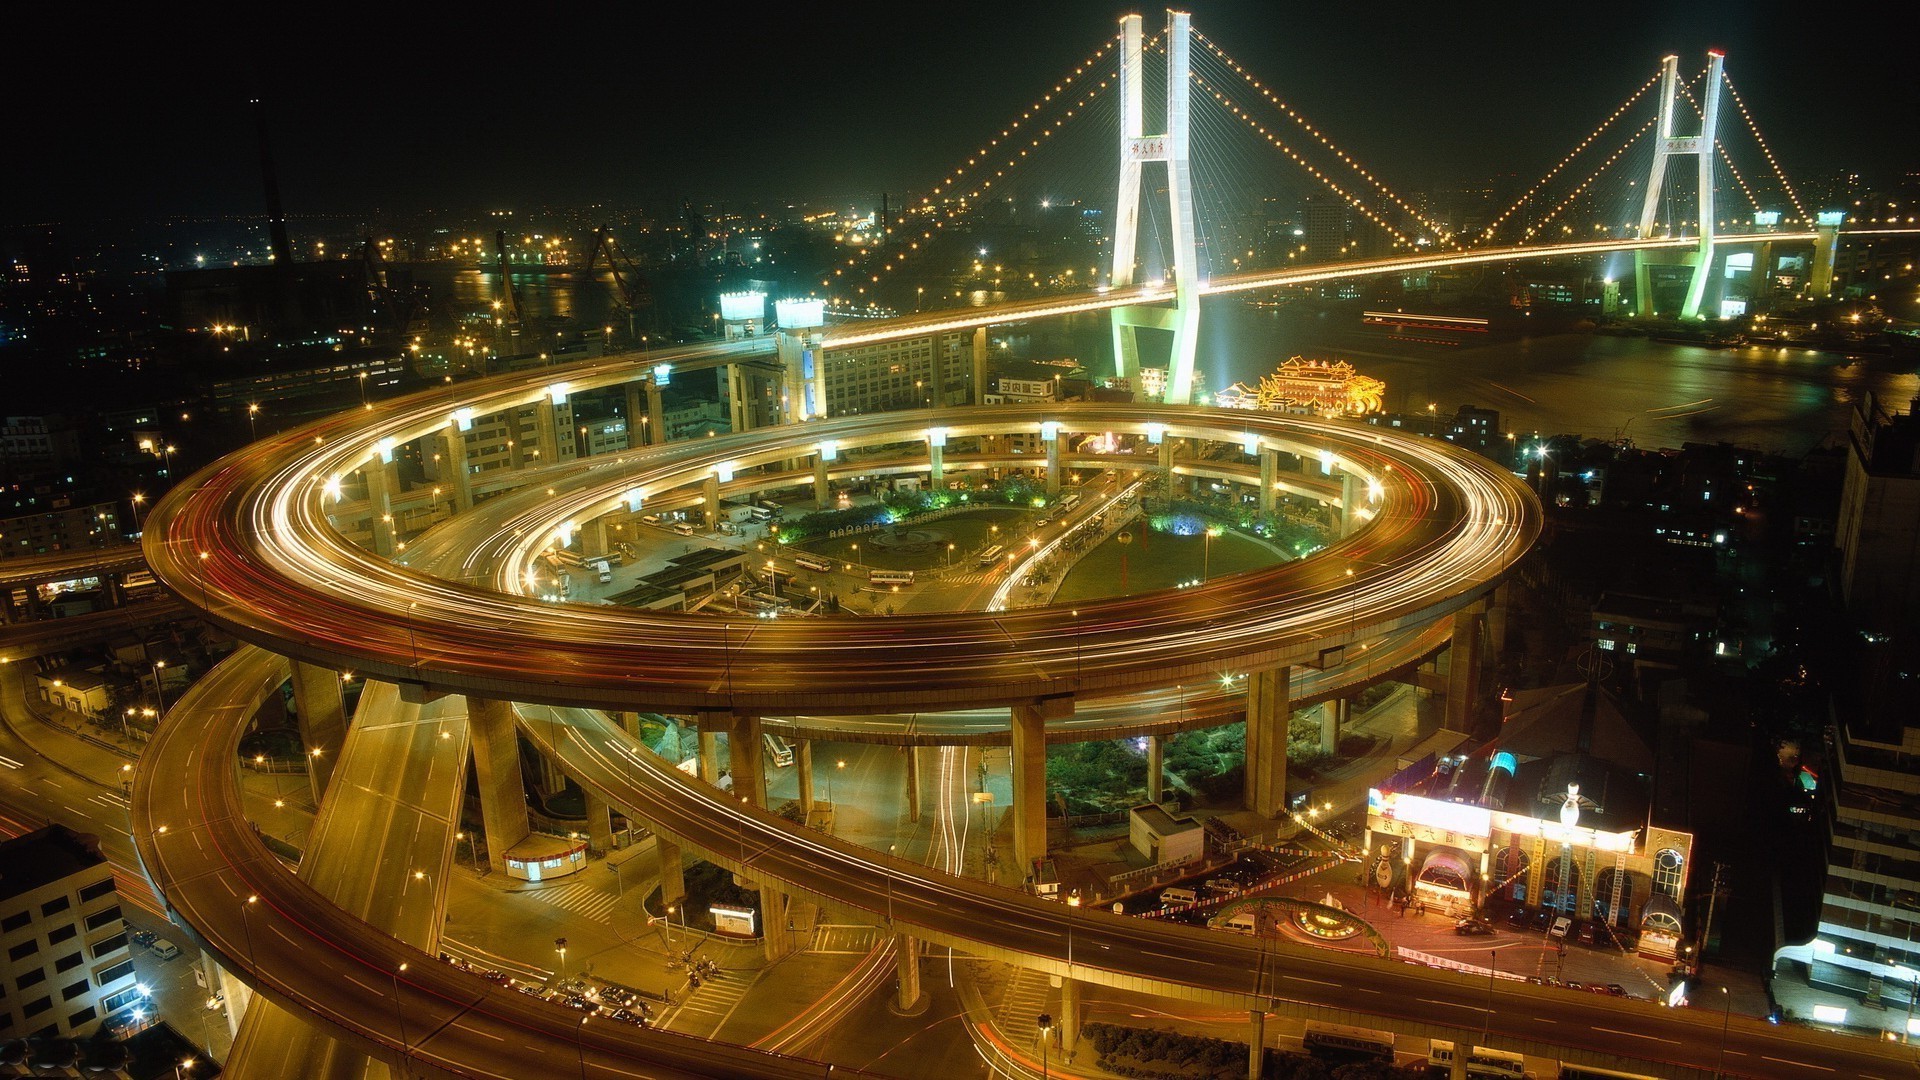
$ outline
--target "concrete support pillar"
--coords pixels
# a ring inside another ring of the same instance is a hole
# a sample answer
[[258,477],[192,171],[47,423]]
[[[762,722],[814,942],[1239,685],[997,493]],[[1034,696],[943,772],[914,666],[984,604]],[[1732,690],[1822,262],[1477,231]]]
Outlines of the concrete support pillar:
[[699,776],[706,783],[717,786],[721,770],[718,746],[718,735],[727,730],[726,714],[701,714],[697,717],[698,737]]
[[1488,602],[1485,625],[1486,635],[1486,647],[1491,656],[1496,658],[1504,652],[1508,619],[1509,585],[1503,584],[1495,589]]
[[982,403],[984,394],[988,388],[988,358],[989,346],[987,332],[983,326],[975,330],[972,341],[972,393],[971,404],[978,405]]
[[464,512],[472,508],[473,500],[470,475],[466,452],[466,437],[455,424],[451,423],[441,432],[441,450],[442,460],[440,472],[443,486],[450,492],[456,512]]
[[589,558],[607,555],[608,550],[607,523],[605,516],[592,518],[581,526],[580,535],[582,555]]
[[524,780],[522,776],[515,713],[511,702],[470,696],[468,700],[470,736],[490,864],[495,871],[504,872],[506,852],[528,836],[530,831]]
[[897,991],[895,1002],[896,1011],[903,1014],[915,1014],[925,1006],[921,983],[920,963],[922,952],[922,942],[906,933],[895,933],[894,938]]
[[1032,705],[1017,705],[1012,708],[1012,806],[1014,858],[1023,878],[1032,872],[1034,860],[1043,857],[1047,851],[1045,809],[1046,720],[1072,716],[1073,700],[1070,695],[1042,700]]
[[647,417],[644,393],[641,383],[635,382],[624,385],[624,413],[628,445],[629,449],[636,449],[647,445],[651,425]]
[[1149,802],[1158,804],[1162,800],[1164,793],[1164,750],[1168,735],[1153,735],[1148,738],[1147,757],[1147,798]]
[[306,752],[308,775],[315,806],[320,804],[334,766],[340,755],[346,735],[346,721],[340,676],[330,669],[297,661],[292,664],[291,681],[301,740]]
[[932,490],[944,490],[946,486],[944,474],[944,443],[930,440],[929,447],[929,485]]
[[682,851],[678,844],[656,833],[655,840],[660,866],[661,891],[663,904],[676,905],[684,902],[686,893]]
[[814,485],[814,496],[817,510],[830,508],[831,494],[826,458],[816,452],[813,465]]
[[749,714],[731,714],[727,729],[729,738],[729,761],[733,784],[732,790],[735,797],[747,797],[753,806],[765,807],[765,790],[762,765],[762,725],[760,716]]
[[1344,537],[1350,534],[1359,523],[1356,512],[1359,508],[1356,500],[1360,489],[1356,475],[1348,471],[1342,470],[1339,475],[1341,487],[1340,535]]
[[1477,702],[1480,682],[1481,650],[1481,633],[1484,616],[1477,607],[1456,611],[1452,618],[1452,634],[1449,645],[1449,670],[1447,690],[1446,725],[1453,730],[1468,731]]
[[551,465],[559,461],[558,425],[556,414],[556,404],[548,397],[543,397],[533,405],[535,413],[537,448],[539,453],[538,464]]
[[1457,1042],[1453,1044],[1455,1052],[1451,1056],[1448,1073],[1449,1080],[1468,1080],[1467,1061],[1469,1054],[1461,1042]]
[[803,823],[810,821],[814,802],[814,789],[813,758],[811,746],[812,739],[795,739],[795,752],[797,769],[798,797],[801,809]]
[[1158,466],[1162,479],[1171,484],[1173,447],[1171,438],[1164,436],[1157,448],[1157,458]]
[[614,846],[613,837],[611,806],[588,791],[583,791],[584,796],[587,831],[590,850],[605,853],[612,851]]
[[906,803],[910,822],[919,823],[921,816],[920,780],[918,750],[917,746],[909,745],[904,747],[906,762]]
[[643,425],[650,445],[658,445],[669,441],[671,433],[667,427],[661,389],[657,382],[650,379],[646,385],[647,408],[647,423]]
[[1047,460],[1046,491],[1049,496],[1058,494],[1061,488],[1061,448],[1062,436],[1057,434],[1055,438],[1046,441]]
[[394,480],[392,463],[381,461],[377,457],[364,466],[372,542],[375,553],[385,558],[391,558],[395,553],[395,534],[391,502]]
[[202,952],[200,958],[209,991],[218,991],[224,999],[229,1038],[237,1037],[240,1027],[251,1001],[253,990],[216,961],[211,952]]
[[1248,1074],[1249,1080],[1260,1080],[1263,1074],[1265,1041],[1265,1014],[1257,1009],[1249,1013],[1250,1020]]
[[1273,513],[1276,505],[1276,488],[1278,469],[1278,451],[1270,448],[1262,448],[1259,457],[1259,476],[1258,507],[1261,513]]
[[764,957],[771,963],[783,959],[795,950],[795,936],[792,931],[791,912],[794,902],[790,896],[770,882],[762,882],[760,889]]
[[1817,224],[1815,229],[1816,239],[1813,248],[1813,259],[1808,278],[1808,294],[1818,300],[1831,296],[1833,290],[1834,264],[1837,251],[1838,224]]
[[1063,1056],[1070,1060],[1076,1049],[1080,1033],[1081,995],[1081,981],[1068,977],[1060,977],[1061,998],[1058,1019]]
[[1269,818],[1278,816],[1286,807],[1287,739],[1291,713],[1290,690],[1290,668],[1284,667],[1253,672],[1247,676],[1245,795],[1246,808]]
[[709,532],[716,530],[720,516],[720,483],[717,474],[707,476],[703,484],[703,510],[705,517],[705,530]]
[[1321,749],[1323,753],[1332,754],[1337,751],[1339,736],[1339,732],[1350,724],[1351,699],[1340,698],[1323,703],[1321,721]]

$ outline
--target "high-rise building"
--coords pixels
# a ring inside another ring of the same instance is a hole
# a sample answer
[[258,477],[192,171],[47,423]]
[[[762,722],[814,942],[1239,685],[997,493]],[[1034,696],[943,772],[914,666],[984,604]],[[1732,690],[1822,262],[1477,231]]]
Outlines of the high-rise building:
[[1912,409],[1906,414],[1885,414],[1870,394],[1853,415],[1836,539],[1840,552],[1840,583],[1849,618],[1867,629],[1891,629],[1905,624],[1920,606],[1920,489],[1920,419]]
[[139,996],[111,865],[100,855],[95,839],[52,825],[0,844],[0,948],[5,948],[4,995],[0,995],[0,1038],[30,1037],[49,1038],[87,1035],[115,1011],[132,1006]]

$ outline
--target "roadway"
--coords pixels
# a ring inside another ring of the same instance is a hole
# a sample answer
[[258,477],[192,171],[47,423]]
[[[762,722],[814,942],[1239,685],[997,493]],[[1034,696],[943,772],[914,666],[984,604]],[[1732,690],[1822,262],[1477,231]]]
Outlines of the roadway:
[[[596,792],[618,805],[643,807],[662,832],[709,852],[714,863],[844,906],[860,908],[922,937],[1073,978],[1233,1007],[1264,1009],[1433,1037],[1467,1039],[1533,1054],[1679,1076],[1705,1076],[1720,1061],[1723,1024],[1728,1073],[1756,1077],[1802,1077],[1819,1071],[1874,1080],[1912,1075],[1905,1047],[1778,1027],[1704,1010],[1675,1010],[1548,987],[1486,984],[1473,977],[1065,905],[955,877],[807,831],[686,777],[590,710],[526,709],[522,730]],[[576,1012],[492,984],[369,928],[277,864],[241,815],[234,757],[254,706],[279,687],[284,661],[247,648],[196,685],[174,711],[140,767],[132,812],[141,856],[170,905],[222,960],[279,1004],[304,1011],[362,1048],[393,1060],[402,1046],[397,1017],[405,1017],[414,1067],[460,1076],[539,1076],[572,1057],[587,1076],[826,1075],[823,1066],[644,1029],[587,1022]]]
[[329,480],[365,460],[394,431],[418,427],[448,404],[437,391],[291,432],[220,460],[168,495],[148,518],[147,557],[162,581],[239,637],[311,662],[432,690],[538,702],[659,711],[730,710],[763,714],[864,714],[1015,705],[1066,695],[1088,701],[1319,659],[1324,650],[1428,624],[1490,592],[1539,532],[1537,501],[1517,479],[1452,445],[1337,421],[1213,410],[1089,404],[941,409],[834,420],[683,443],[597,460],[538,489],[484,503],[504,547],[474,553],[476,563],[514,580],[565,523],[617,505],[632,491],[672,491],[717,472],[783,460],[820,442],[900,441],[938,425],[957,436],[1038,430],[1042,422],[1061,422],[1068,431],[1110,431],[1238,442],[1245,437],[1311,457],[1326,452],[1368,479],[1372,521],[1322,556],[1171,593],[1100,601],[1077,607],[863,619],[756,620],[746,627],[698,615],[565,605],[457,584],[381,560],[343,539],[326,518]]

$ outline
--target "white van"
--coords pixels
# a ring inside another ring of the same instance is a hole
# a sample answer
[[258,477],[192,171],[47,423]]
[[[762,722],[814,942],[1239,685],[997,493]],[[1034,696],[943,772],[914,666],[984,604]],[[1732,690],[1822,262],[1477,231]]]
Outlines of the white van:
[[695,532],[694,528],[690,523],[684,522],[679,522],[673,525],[673,531],[678,534],[684,536],[693,536]]
[[1183,904],[1191,904],[1197,902],[1198,897],[1194,889],[1182,887],[1171,887],[1162,891],[1159,896],[1162,907]]
[[1258,932],[1258,920],[1255,912],[1249,911],[1244,911],[1236,914],[1220,925],[1225,929],[1241,933],[1252,934]]
[[596,560],[588,564],[589,568],[596,572],[600,584],[610,584],[613,579],[610,564],[604,560]]
[[157,938],[152,942],[151,949],[156,956],[164,962],[178,957],[181,951],[177,945],[164,938]]

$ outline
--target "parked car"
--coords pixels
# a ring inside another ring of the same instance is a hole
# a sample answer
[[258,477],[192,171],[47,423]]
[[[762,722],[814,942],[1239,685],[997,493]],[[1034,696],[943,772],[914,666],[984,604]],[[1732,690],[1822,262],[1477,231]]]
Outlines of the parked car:
[[1487,921],[1476,918],[1464,918],[1457,921],[1454,928],[1456,934],[1464,936],[1479,936],[1492,934],[1496,932],[1495,927]]
[[1596,946],[1602,943],[1602,937],[1598,924],[1591,920],[1581,921],[1576,930],[1575,937],[1580,944],[1588,946]]

